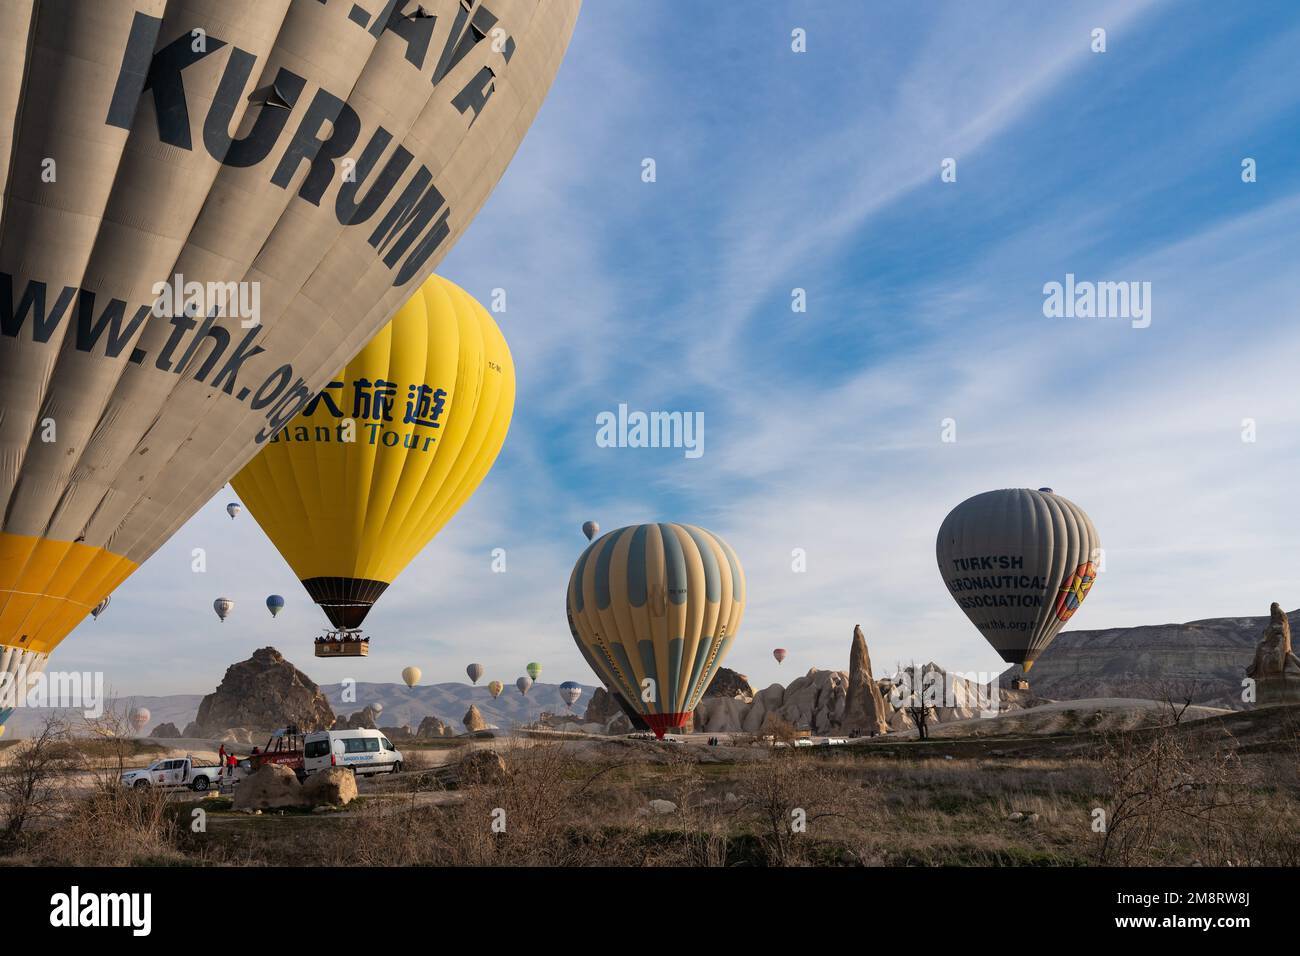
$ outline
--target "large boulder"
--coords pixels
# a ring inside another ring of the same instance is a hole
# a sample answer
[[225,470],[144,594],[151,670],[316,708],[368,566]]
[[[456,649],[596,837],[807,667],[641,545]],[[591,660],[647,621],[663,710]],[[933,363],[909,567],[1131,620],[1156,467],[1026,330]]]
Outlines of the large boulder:
[[157,725],[149,735],[153,739],[169,739],[181,737],[181,733],[174,723],[168,722],[164,722]]
[[504,782],[508,777],[508,769],[504,759],[498,752],[487,749],[474,749],[465,754],[457,765],[455,775],[458,785],[495,784]]
[[334,729],[378,729],[377,724],[378,713],[372,707],[368,706],[347,717],[340,717],[335,720]]
[[248,660],[231,665],[215,692],[204,697],[195,720],[186,731],[187,736],[214,737],[228,728],[246,728],[260,732],[267,732],[293,723],[304,731],[330,728],[334,723],[334,715],[325,697],[314,682],[289,662],[273,646],[255,650]]
[[307,806],[307,801],[293,769],[277,764],[265,764],[251,775],[239,781],[234,793],[233,810],[263,810]]
[[303,800],[312,806],[345,806],[357,796],[358,791],[355,774],[350,768],[334,766],[318,772],[308,777],[302,788]]
[[844,709],[839,725],[843,731],[856,736],[872,736],[887,733],[889,728],[886,707],[872,673],[872,668],[864,633],[859,625],[855,625],[851,647],[849,668]]
[[1300,702],[1300,659],[1293,653],[1289,621],[1279,604],[1275,602],[1270,607],[1270,619],[1256,648],[1253,662],[1245,668],[1247,675],[1256,681],[1256,704],[1263,706]]
[[466,729],[466,731],[471,733],[488,729],[488,725],[475,704],[471,704],[469,708],[462,719],[462,722]]

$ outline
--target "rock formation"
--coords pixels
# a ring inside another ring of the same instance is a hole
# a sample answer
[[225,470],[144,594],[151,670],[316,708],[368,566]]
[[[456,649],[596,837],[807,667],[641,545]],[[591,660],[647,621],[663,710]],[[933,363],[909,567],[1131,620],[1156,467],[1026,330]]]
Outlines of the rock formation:
[[[1176,681],[1197,681],[1204,687],[1194,703],[1238,709],[1243,708],[1241,680],[1245,668],[1253,663],[1261,632],[1271,621],[1266,617],[1224,617],[1181,623],[1061,633],[1038,659],[1027,677],[1032,692],[1039,697],[1060,700],[1110,697],[1151,698],[1153,683]],[[1015,666],[1002,674],[1003,686],[1021,671]],[[1290,625],[1300,624],[1300,610],[1289,614]]]
[[1256,681],[1256,703],[1259,707],[1288,703],[1300,703],[1300,660],[1293,654],[1289,620],[1279,605],[1275,602],[1270,607],[1270,619],[1256,648],[1253,661],[1246,669],[1246,674]]
[[639,714],[634,710],[617,694],[610,693],[601,686],[593,691],[583,718],[584,722],[604,725],[608,728],[606,732],[611,734],[629,732],[633,729],[641,731],[649,731],[649,726]]
[[467,731],[471,733],[488,729],[487,723],[482,716],[476,705],[471,704],[463,718],[462,722]]
[[368,706],[346,717],[340,717],[336,719],[333,729],[377,729],[377,713]]
[[755,693],[754,688],[750,685],[746,676],[725,667],[720,667],[715,674],[703,696],[707,698],[714,697],[741,698],[748,701],[753,698]]
[[455,736],[456,732],[453,726],[430,714],[421,721],[415,735],[420,738],[429,738],[434,737],[438,738]]
[[169,739],[181,737],[181,733],[174,723],[168,722],[164,722],[157,725],[149,735],[153,739]]
[[185,731],[186,736],[211,737],[229,728],[246,728],[265,733],[293,723],[304,731],[330,728],[334,723],[334,715],[326,699],[314,682],[290,663],[273,646],[255,650],[248,660],[231,665],[215,692],[202,698],[195,721]]
[[871,736],[887,733],[889,729],[887,712],[874,676],[864,634],[860,626],[855,625],[851,647],[847,690],[844,710],[839,726],[842,731],[854,736]]
[[485,749],[474,749],[465,754],[456,766],[454,777],[458,785],[487,784],[499,784],[508,779],[509,773],[505,760],[496,751]]
[[[851,674],[841,671],[825,671],[814,668],[786,687],[776,684],[755,693],[752,701],[730,698],[705,698],[694,712],[696,731],[704,733],[760,733],[769,714],[816,735],[835,735],[854,728],[845,718]],[[977,717],[991,703],[979,687],[955,675],[948,675],[936,664],[931,663],[915,669],[925,676],[926,685],[940,690],[939,704],[934,708],[930,719],[935,723]],[[902,698],[878,693],[887,730],[911,730],[914,725],[906,710],[901,708]],[[870,733],[870,726],[857,728]]]

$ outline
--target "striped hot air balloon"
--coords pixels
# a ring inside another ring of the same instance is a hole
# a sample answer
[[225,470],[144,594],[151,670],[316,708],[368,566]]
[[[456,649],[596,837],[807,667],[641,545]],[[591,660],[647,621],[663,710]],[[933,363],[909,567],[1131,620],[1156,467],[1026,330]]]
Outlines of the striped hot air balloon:
[[273,618],[277,616],[280,611],[285,607],[285,599],[279,595],[272,594],[267,597],[266,604],[269,612]]
[[700,700],[735,638],[746,605],[744,572],[733,550],[717,536],[696,526],[662,523],[626,527],[607,533],[588,546],[575,564],[566,597],[570,628],[581,653],[606,687],[638,711],[659,738],[667,729],[683,726]]
[[466,668],[466,672],[472,683],[476,685],[483,675],[485,670],[481,663],[471,663]]
[[1098,570],[1100,539],[1090,519],[1079,506],[1046,488],[993,490],[965,500],[947,515],[937,535],[936,553],[940,574],[957,604],[1006,662],[1021,665],[1026,672],[1091,592]]
[[213,608],[222,623],[229,615],[235,605],[235,601],[221,597],[214,600],[213,604]]
[[529,677],[535,682],[540,676],[543,669],[541,664],[537,662],[531,662],[526,665],[525,670]]
[[300,0],[4,0],[0,5],[0,484],[0,643],[11,676],[38,672],[61,640],[203,505],[385,325],[458,240],[499,179],[536,114],[562,59],[579,11],[579,0],[423,0],[413,3]]
[[92,617],[96,620],[107,609],[111,602],[111,596],[107,596],[91,610]]

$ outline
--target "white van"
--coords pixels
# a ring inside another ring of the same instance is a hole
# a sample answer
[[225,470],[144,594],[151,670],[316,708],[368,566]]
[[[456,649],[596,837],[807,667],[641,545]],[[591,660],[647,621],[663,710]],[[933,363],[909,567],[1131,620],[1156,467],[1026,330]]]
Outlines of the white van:
[[380,773],[396,773],[402,769],[403,756],[380,731],[373,729],[350,729],[345,730],[318,731],[307,734],[304,740],[304,773],[309,775],[332,766],[351,767],[357,775],[372,775]]

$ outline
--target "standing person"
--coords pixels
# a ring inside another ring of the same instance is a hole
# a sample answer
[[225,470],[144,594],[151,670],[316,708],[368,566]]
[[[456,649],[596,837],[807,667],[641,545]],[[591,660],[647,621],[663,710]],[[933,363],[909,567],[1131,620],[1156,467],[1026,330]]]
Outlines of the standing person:
[[228,778],[233,782],[235,771],[237,764],[237,758],[232,752],[226,755]]

